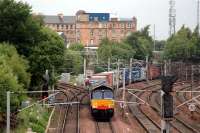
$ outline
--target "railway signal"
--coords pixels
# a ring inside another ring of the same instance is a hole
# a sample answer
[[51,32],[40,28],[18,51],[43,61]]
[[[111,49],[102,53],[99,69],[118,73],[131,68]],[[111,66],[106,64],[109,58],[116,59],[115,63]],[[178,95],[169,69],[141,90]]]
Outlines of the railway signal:
[[173,118],[173,96],[169,93],[172,92],[173,85],[176,81],[178,79],[174,76],[169,75],[171,76],[166,76],[162,77],[162,101],[163,101],[162,104],[163,108],[162,109],[162,114],[163,118]]
[[42,93],[42,97],[43,99],[47,97],[48,97],[48,93],[47,90],[48,92],[49,81],[49,77],[48,70],[46,70],[44,77],[43,75],[43,80],[44,82],[42,87],[42,91],[45,91],[43,92]]
[[161,100],[162,116],[164,121],[161,121],[164,123],[162,129],[162,133],[169,133],[170,129],[169,119],[170,121],[173,117],[174,112],[173,111],[173,96],[169,93],[172,92],[173,85],[176,81],[178,79],[174,76],[168,75],[169,76],[163,76],[162,79],[161,85],[162,83]]

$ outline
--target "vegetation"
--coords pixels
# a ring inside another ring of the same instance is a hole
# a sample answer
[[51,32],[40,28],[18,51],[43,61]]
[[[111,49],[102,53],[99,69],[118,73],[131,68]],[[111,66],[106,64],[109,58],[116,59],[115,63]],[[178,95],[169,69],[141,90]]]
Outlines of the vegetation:
[[[16,92],[26,90],[27,86],[29,85],[30,79],[30,74],[26,72],[28,68],[28,62],[18,55],[17,51],[16,51],[15,47],[14,47],[7,43],[4,43],[0,44],[0,92],[1,90],[0,97],[0,123],[2,123],[5,121],[6,105],[6,91],[11,91]],[[11,95],[11,111],[14,112],[18,109],[23,98],[23,95],[15,96],[17,95]]]
[[166,59],[179,60],[185,61],[186,60],[194,59],[194,57],[199,57],[200,55],[200,38],[198,32],[198,27],[196,27],[196,28],[193,32],[188,28],[184,26],[182,26],[180,30],[175,34],[167,40],[165,49],[164,50],[164,55]]
[[64,63],[63,67],[67,69],[66,72],[70,72],[72,74],[76,75],[82,73],[83,73],[83,56],[84,56],[82,52],[84,52],[84,48],[82,44],[72,44],[66,51],[65,49]]
[[145,26],[141,31],[134,32],[130,35],[122,42],[114,42],[107,39],[103,39],[98,50],[98,54],[100,58],[100,60],[105,61],[109,60],[108,59],[108,58],[123,59],[129,60],[132,56],[135,59],[145,59],[145,55],[146,57],[147,55],[151,57],[152,56],[153,44],[153,40],[151,36],[149,34],[149,26]]
[[149,25],[147,26],[140,30],[141,31],[134,32],[129,36],[125,39],[125,43],[129,44],[135,52],[134,59],[145,59],[145,55],[146,56],[152,57],[153,44],[153,40],[151,36],[149,34]]
[[29,62],[29,70],[31,73],[31,90],[35,86],[39,86],[41,83],[41,78],[45,71],[45,69],[50,69],[58,67],[62,64],[64,57],[64,42],[62,38],[58,35],[52,31],[44,27],[43,22],[41,16],[32,15],[31,12],[32,12],[31,8],[28,4],[21,2],[17,2],[13,0],[2,0],[0,3],[0,42],[9,42],[13,44],[16,48],[19,54],[24,56]]
[[97,52],[98,52],[99,59],[103,62],[104,61],[106,61],[107,63],[108,58],[115,59],[128,59],[134,56],[135,51],[127,44],[123,42],[119,43],[120,42],[116,42],[110,41],[110,40],[106,38],[107,39],[103,39]]
[[155,43],[155,51],[163,51],[165,47],[166,41],[165,40],[161,40],[161,41],[156,40]]
[[[45,72],[46,69],[53,70],[51,69],[55,68],[62,66],[64,59],[64,54],[65,50],[64,43],[63,39],[57,34],[44,26],[41,16],[33,15],[31,7],[27,4],[22,2],[17,2],[14,0],[0,0],[0,92],[0,127],[5,126],[6,96],[6,91],[19,92],[21,91],[32,90],[36,88],[35,86],[40,86],[42,82],[42,76]],[[22,94],[11,94],[11,114],[15,113],[19,108],[20,104],[24,97]],[[54,72],[58,72],[56,68]],[[38,90],[42,88],[37,87]]]
[[25,133],[29,127],[30,128],[31,128],[33,132],[42,133],[44,133],[46,128],[46,124],[47,125],[50,114],[50,111],[45,107],[39,106],[41,105],[37,105],[30,108],[27,110],[20,112],[18,118],[19,116],[19,124],[13,132],[18,133]]
[[70,50],[77,51],[83,51],[84,49],[84,48],[83,44],[79,43],[74,43],[70,45],[69,48]]
[[[42,76],[44,73],[46,69],[50,70],[50,74],[52,72],[53,68],[57,68],[62,67],[64,59],[64,52],[65,50],[64,43],[61,37],[59,36],[54,32],[49,29],[45,28],[43,28],[42,31],[43,39],[37,47],[36,45],[33,49],[32,47],[32,54],[27,58],[30,62],[30,70],[32,74],[32,86],[41,84],[42,82]],[[58,69],[54,69],[55,71],[53,72],[59,72]]]

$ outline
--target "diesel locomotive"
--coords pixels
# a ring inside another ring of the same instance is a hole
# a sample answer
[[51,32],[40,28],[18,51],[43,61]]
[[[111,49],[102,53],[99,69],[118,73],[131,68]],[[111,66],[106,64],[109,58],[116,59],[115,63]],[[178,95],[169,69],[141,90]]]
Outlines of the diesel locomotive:
[[101,86],[98,86],[94,88],[90,91],[90,101],[91,113],[94,118],[99,119],[110,119],[114,114],[114,95],[113,88],[103,85],[99,85]]

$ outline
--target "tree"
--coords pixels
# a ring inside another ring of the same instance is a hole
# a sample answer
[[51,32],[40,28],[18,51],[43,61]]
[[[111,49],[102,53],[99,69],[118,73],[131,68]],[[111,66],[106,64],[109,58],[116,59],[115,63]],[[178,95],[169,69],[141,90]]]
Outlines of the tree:
[[[30,80],[30,75],[31,74],[27,73],[28,65],[27,61],[20,57],[15,48],[9,44],[5,43],[1,43],[3,44],[0,44],[0,93],[0,118],[4,118],[6,110],[6,91],[12,91],[17,92],[21,91],[26,90],[29,84]],[[11,112],[15,112],[19,107],[23,97],[23,95],[11,95]],[[0,123],[5,121],[5,119],[0,119]]]
[[112,56],[112,51],[111,46],[113,42],[111,42],[108,38],[104,38],[106,39],[103,39],[99,45],[99,47],[97,51],[99,58],[101,61],[107,61],[109,57],[110,59]]
[[69,72],[75,75],[82,73],[83,73],[83,58],[82,53],[79,52],[81,51],[74,51],[69,49],[65,51],[65,55],[64,57],[65,59],[63,67],[68,70],[65,72]]
[[84,49],[84,48],[83,44],[79,43],[74,43],[70,45],[69,48],[70,50],[77,51],[83,51]]
[[199,45],[199,36],[197,31],[197,27],[193,32],[188,28],[183,25],[179,31],[174,35],[167,40],[166,46],[164,52],[165,58],[175,60],[189,60],[194,56],[198,55],[198,52],[200,48]]
[[[34,86],[42,83],[42,76],[45,72],[46,69],[48,69],[51,73],[53,68],[59,68],[63,66],[64,56],[65,47],[64,46],[64,42],[63,40],[58,34],[47,28],[44,28],[43,27],[41,36],[42,34],[43,41],[42,41],[36,46],[32,49],[32,56],[31,54],[28,58],[30,62],[30,66],[31,66],[30,70],[32,74],[32,80],[31,85]],[[59,72],[59,69],[55,69],[55,72]]]
[[152,56],[153,44],[153,40],[151,36],[149,34],[149,25],[145,27],[139,31],[135,32],[134,32],[125,39],[125,43],[129,44],[136,52],[134,58],[137,59],[145,59],[145,55],[146,57],[147,55],[151,57]]
[[165,40],[161,40],[161,41],[156,40],[155,43],[155,49],[156,51],[160,51],[164,50],[164,49],[166,42]]
[[31,73],[31,87],[40,85],[41,81],[42,75],[45,71],[45,69],[50,69],[51,71],[53,67],[61,67],[64,57],[64,41],[54,32],[44,27],[42,17],[41,15],[39,16],[31,14],[32,10],[28,4],[21,2],[17,2],[13,0],[2,0],[0,3],[0,42],[9,42],[13,44],[16,48],[19,54],[24,56],[29,62],[30,66],[29,70]]
[[40,32],[42,24],[40,19],[36,16],[33,17],[31,13],[31,8],[28,4],[20,2],[16,2],[13,0],[1,0],[0,3],[0,42],[9,42],[16,46],[17,49],[19,54],[25,55],[26,57],[30,55],[32,47],[34,47],[43,38],[40,38]]
[[132,47],[127,44],[123,42],[114,42],[107,39],[103,39],[102,42],[101,42],[97,52],[98,52],[98,55],[101,61],[107,62],[108,58],[115,59],[128,59],[134,56],[135,52],[132,48]]

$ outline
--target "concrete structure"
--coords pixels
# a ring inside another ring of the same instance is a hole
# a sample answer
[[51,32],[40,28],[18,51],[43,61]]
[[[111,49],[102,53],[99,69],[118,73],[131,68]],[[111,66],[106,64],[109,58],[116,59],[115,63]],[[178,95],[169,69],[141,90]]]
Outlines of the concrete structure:
[[108,38],[111,40],[118,42],[125,38],[126,36],[132,32],[135,32],[137,29],[137,21],[135,17],[127,19],[114,18],[110,18],[110,14],[108,13],[86,13],[85,11],[81,10],[77,12],[75,16],[64,16],[63,14],[59,14],[54,16],[45,15],[44,17],[44,21],[47,27],[48,27],[58,32],[63,32],[66,38],[66,42],[69,43],[81,42],[84,46],[94,47],[98,47],[99,44],[103,38]]

